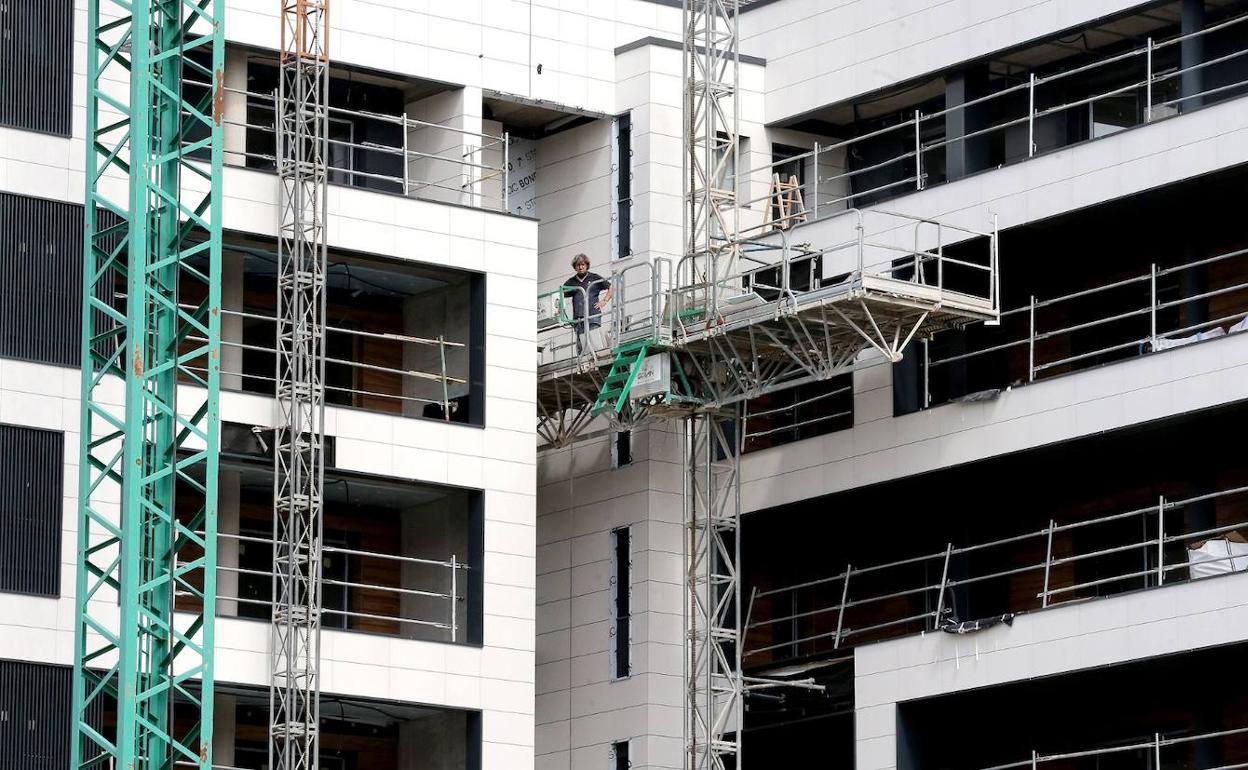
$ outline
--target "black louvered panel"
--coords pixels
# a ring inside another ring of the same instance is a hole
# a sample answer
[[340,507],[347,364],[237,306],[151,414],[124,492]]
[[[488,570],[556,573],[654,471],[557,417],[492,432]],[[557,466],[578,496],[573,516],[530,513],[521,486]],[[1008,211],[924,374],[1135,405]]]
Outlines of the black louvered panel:
[[0,0],[0,125],[69,137],[72,125],[73,0]]
[[5,278],[0,284],[0,356],[75,367],[80,365],[81,295],[84,223],[82,206],[0,192],[0,274]]
[[[69,749],[72,724],[72,671],[69,667],[14,661],[0,660],[0,770],[64,770],[69,764]],[[102,724],[101,714],[92,714],[91,723]]]
[[0,591],[56,597],[60,594],[60,554],[63,500],[63,454],[64,438],[62,433],[0,424]]

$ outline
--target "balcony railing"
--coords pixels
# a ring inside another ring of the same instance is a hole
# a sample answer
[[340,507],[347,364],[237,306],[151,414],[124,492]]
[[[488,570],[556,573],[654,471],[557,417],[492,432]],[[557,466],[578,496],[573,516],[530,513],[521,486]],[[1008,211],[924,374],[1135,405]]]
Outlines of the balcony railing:
[[[1225,556],[1193,549],[1248,527],[1248,520],[1175,534],[1166,528],[1176,514],[1193,505],[1224,503],[1229,509],[1248,503],[1248,487],[1239,487],[1173,501],[1160,496],[1156,505],[1071,523],[1051,522],[1043,529],[982,543],[961,546],[949,543],[941,550],[879,565],[847,567],[831,576],[753,593],[749,615],[760,600],[793,608],[775,616],[747,621],[746,662],[757,664],[831,652],[867,641],[938,629],[960,620],[953,617],[952,602],[958,590],[993,581],[1015,581],[1015,598],[1002,612],[1016,613],[1126,590],[1154,587],[1192,578],[1192,572],[1236,572],[1248,569],[1248,548],[1227,546]],[[1082,533],[1097,544],[1114,541],[1113,525],[1125,525],[1136,534],[1111,544],[1079,549],[1075,536]],[[976,574],[968,565],[976,563],[972,556],[988,560],[994,557],[1015,566]],[[1040,560],[1028,561],[1030,553],[1042,553]],[[1175,558],[1178,550],[1185,551],[1185,558]]]
[[[1089,64],[1041,76],[1032,73],[1026,81],[945,109],[924,113],[919,110],[895,124],[831,144],[816,143],[811,150],[742,172],[741,179],[769,190],[766,194],[742,200],[743,208],[761,203],[769,212],[763,220],[743,228],[741,234],[747,237],[790,226],[908,192],[922,190],[936,181],[927,169],[932,153],[957,144],[1010,131],[1025,132],[1025,147],[1017,159],[1026,159],[1046,150],[1069,146],[1072,141],[1042,148],[1037,143],[1037,127],[1049,118],[1118,97],[1135,96],[1141,109],[1128,125],[1113,125],[1108,132],[1177,115],[1184,105],[1199,105],[1205,100],[1248,89],[1248,77],[1237,78],[1190,93],[1174,95],[1181,79],[1248,56],[1248,45],[1192,65],[1159,71],[1157,55],[1188,40],[1207,37],[1227,30],[1244,31],[1248,15],[1240,15],[1190,34],[1159,40],[1148,38],[1144,45]],[[967,133],[924,141],[924,135],[940,128],[949,116],[965,116],[970,109],[982,110],[995,107],[1013,116]],[[853,152],[883,138],[906,148],[893,155],[859,168],[846,169],[845,159]],[[1082,98],[1046,105],[1044,97],[1078,78],[1088,83],[1099,77],[1113,82]],[[786,176],[795,163],[814,171],[792,189],[772,182],[778,176]],[[867,189],[853,190],[858,177],[875,173],[886,180]],[[1114,68],[1133,67],[1139,73],[1114,80]],[[1024,106],[1011,109],[1015,101]]]
[[[340,162],[330,161],[330,181],[354,185],[371,182],[373,188],[386,188],[404,196],[463,204],[496,211],[507,211],[507,191],[509,187],[509,134],[496,135],[416,119],[406,116],[330,107],[326,110],[329,121],[358,122],[398,127],[402,140],[394,145],[349,139],[326,138],[331,155],[346,159]],[[225,151],[226,164],[245,165],[250,160],[264,165],[277,163],[276,155],[253,151],[227,143]],[[226,94],[244,97],[251,109],[273,115],[277,95],[226,87]],[[276,131],[274,122],[255,123],[244,117],[228,116],[222,121],[225,125],[270,135],[276,143]],[[360,170],[357,166],[371,166],[397,160],[402,169],[394,174]],[[208,83],[187,80],[186,85],[207,89]],[[418,143],[433,149],[418,149],[416,138],[431,137]]]
[[[924,365],[923,406],[933,405],[931,384],[935,376],[954,363],[977,361],[993,354],[1014,354],[1018,359],[1025,350],[1025,366],[1011,369],[995,385],[1001,388],[1016,382],[1027,382],[1105,362],[1161,350],[1248,330],[1248,248],[1163,268],[1153,263],[1147,271],[1099,286],[1043,300],[1032,296],[1027,304],[1001,313],[1000,333],[1018,336],[1002,341],[994,338],[969,351],[943,357],[932,357],[929,343],[923,344]],[[1206,270],[1213,267],[1233,277],[1208,290],[1184,290],[1183,283],[1175,279],[1187,270]],[[1222,297],[1222,310],[1216,317],[1194,323],[1183,322],[1180,307]],[[1089,349],[1074,353],[1073,335],[1095,335],[1099,341]],[[1043,322],[1046,313],[1059,317],[1080,316],[1080,321],[1049,327]],[[1081,308],[1094,308],[1090,314],[1073,309],[1077,302]],[[1176,284],[1159,293],[1159,285]]]

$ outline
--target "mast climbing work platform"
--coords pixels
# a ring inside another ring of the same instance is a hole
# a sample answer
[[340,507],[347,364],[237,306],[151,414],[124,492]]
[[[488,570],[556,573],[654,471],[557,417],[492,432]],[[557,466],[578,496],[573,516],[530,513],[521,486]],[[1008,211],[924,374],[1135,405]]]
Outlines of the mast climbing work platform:
[[[576,323],[567,310],[572,306],[563,288],[539,296],[539,313],[549,320],[539,335],[541,350],[538,372],[538,433],[550,444],[557,447],[575,439],[598,414],[620,427],[634,425],[647,416],[672,415],[731,406],[747,399],[844,373],[860,366],[899,361],[908,345],[943,330],[999,317],[996,225],[975,230],[889,212],[850,210],[842,213],[854,236],[828,248],[792,243],[806,226],[786,230],[771,238],[747,242],[738,260],[744,269],[713,282],[695,281],[690,258],[631,263],[609,275],[617,294],[602,323],[613,346],[579,347],[576,343]],[[952,242],[982,242],[974,260],[946,255]]]

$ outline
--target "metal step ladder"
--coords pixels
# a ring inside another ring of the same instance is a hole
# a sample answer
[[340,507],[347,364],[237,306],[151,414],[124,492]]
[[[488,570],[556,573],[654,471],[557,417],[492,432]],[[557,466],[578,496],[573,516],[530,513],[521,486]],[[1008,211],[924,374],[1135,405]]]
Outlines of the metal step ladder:
[[627,401],[629,392],[641,366],[653,342],[650,338],[621,344],[615,350],[615,357],[611,367],[601,386],[599,394],[592,408],[592,414],[596,416],[609,409],[618,415]]

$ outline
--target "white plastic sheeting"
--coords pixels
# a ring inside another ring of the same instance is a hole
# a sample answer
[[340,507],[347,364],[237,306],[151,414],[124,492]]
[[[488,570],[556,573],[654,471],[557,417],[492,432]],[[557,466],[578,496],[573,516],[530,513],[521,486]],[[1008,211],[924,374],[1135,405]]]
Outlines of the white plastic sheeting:
[[1199,548],[1189,549],[1188,555],[1190,578],[1195,579],[1248,570],[1248,543],[1219,538],[1206,541]]

